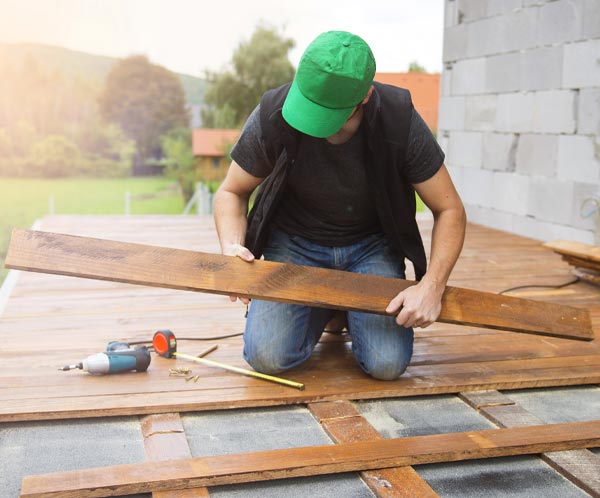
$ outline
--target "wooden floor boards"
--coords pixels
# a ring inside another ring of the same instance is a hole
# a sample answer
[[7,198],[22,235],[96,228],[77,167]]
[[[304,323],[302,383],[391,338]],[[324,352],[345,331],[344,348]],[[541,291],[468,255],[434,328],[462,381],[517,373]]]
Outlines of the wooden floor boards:
[[593,421],[445,434],[345,443],[334,445],[306,447],[207,457],[115,466],[26,477],[22,483],[21,498],[88,498],[188,488],[194,486],[214,486],[286,478],[367,470],[419,464],[458,461],[593,447],[600,445],[600,421]]
[[[237,333],[243,331],[245,307],[229,302],[228,297],[22,272],[0,319],[0,335],[11,338],[0,351],[0,421],[36,420],[195,411],[347,399],[366,399],[446,393],[487,389],[508,389],[600,383],[600,340],[584,342],[436,323],[426,330],[417,330],[413,359],[404,377],[394,382],[375,381],[363,374],[352,356],[349,342],[324,336],[310,361],[284,375],[306,385],[303,392],[230,373],[177,360],[153,357],[148,373],[95,377],[79,371],[61,372],[57,368],[103,350],[109,340],[142,340],[151,338],[156,329],[171,328],[178,337],[204,337]],[[469,224],[465,247],[450,284],[490,292],[527,284],[559,284],[571,279],[568,265],[536,241]],[[51,231],[208,252],[218,252],[218,244],[211,219],[200,217],[159,216],[99,217],[46,217],[40,229]],[[600,288],[580,282],[557,292],[543,289],[513,291],[512,295],[590,309],[595,334],[600,332]],[[179,342],[180,352],[195,354],[218,342],[219,348],[210,358],[248,369],[242,358],[241,337],[212,342]],[[168,375],[169,367],[188,366],[200,377],[196,384]],[[430,237],[431,221],[420,222],[427,246]]]

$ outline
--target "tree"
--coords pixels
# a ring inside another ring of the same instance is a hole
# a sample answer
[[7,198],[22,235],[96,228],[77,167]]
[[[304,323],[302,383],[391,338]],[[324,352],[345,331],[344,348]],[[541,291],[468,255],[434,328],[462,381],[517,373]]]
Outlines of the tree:
[[104,118],[118,124],[129,137],[135,141],[137,148],[137,162],[142,165],[148,158],[161,156],[161,136],[175,128],[187,126],[189,118],[185,106],[184,91],[178,78],[164,67],[152,64],[145,56],[133,56],[117,62],[109,74],[99,100],[101,113]]
[[422,66],[415,60],[416,61],[411,61],[409,65],[409,72],[416,72],[427,73],[426,69]]
[[195,161],[192,150],[192,139],[190,130],[186,128],[174,129],[162,137],[162,147],[167,160],[166,167],[164,171],[165,176],[172,178],[178,181],[183,195],[186,202],[190,199],[194,192],[195,186]]
[[202,112],[203,126],[210,128],[235,128],[241,126],[259,101],[264,92],[293,79],[294,69],[288,58],[288,51],[296,45],[293,40],[282,36],[273,28],[263,25],[259,25],[248,42],[241,42],[232,57],[232,69],[221,73],[207,73],[209,84],[204,99],[206,107]]

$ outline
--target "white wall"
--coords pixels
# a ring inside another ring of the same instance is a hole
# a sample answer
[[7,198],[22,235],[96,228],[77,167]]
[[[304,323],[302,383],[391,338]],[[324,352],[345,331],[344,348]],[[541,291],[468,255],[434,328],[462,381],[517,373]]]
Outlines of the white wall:
[[447,154],[446,163],[466,206],[470,221],[542,240],[565,239],[600,244],[600,225],[600,213],[589,219],[581,218],[580,209],[583,200],[591,196],[600,196],[600,0],[445,0],[444,55],[445,68],[442,75],[438,139]]

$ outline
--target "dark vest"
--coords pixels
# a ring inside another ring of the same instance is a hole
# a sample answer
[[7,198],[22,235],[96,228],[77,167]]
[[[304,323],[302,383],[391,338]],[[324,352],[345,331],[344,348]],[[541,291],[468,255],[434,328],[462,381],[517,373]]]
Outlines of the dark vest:
[[[372,191],[381,225],[387,237],[392,243],[399,255],[410,260],[414,266],[416,277],[420,281],[426,270],[426,257],[422,241],[415,218],[416,210],[415,192],[403,175],[413,105],[409,92],[403,89],[374,82],[374,90],[364,110],[366,141],[366,172],[369,185]],[[268,240],[270,224],[286,185],[288,174],[294,166],[296,154],[303,135],[288,125],[282,117],[281,110],[290,85],[288,84],[264,93],[260,103],[260,121],[262,132],[262,144],[274,167],[271,173],[262,183],[257,193],[253,207],[248,217],[248,226],[245,244],[256,257],[260,257]]]

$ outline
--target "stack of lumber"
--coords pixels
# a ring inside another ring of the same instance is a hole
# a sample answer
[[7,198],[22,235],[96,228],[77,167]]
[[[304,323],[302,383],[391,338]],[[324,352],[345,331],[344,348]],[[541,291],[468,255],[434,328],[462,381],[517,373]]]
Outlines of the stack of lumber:
[[595,246],[587,244],[562,240],[552,241],[543,245],[561,255],[563,260],[575,268],[571,272],[579,278],[588,282],[600,285],[600,246]]

